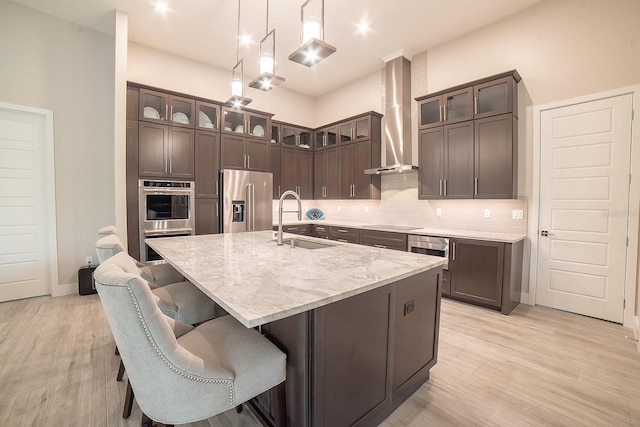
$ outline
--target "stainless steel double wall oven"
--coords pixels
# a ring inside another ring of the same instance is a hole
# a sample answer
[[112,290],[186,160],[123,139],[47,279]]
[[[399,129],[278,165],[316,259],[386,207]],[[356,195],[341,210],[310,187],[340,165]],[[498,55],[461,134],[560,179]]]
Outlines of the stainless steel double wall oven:
[[140,260],[143,262],[161,260],[161,257],[145,244],[146,239],[161,237],[194,235],[195,223],[194,208],[195,196],[194,181],[173,181],[140,179],[138,187],[139,199]]

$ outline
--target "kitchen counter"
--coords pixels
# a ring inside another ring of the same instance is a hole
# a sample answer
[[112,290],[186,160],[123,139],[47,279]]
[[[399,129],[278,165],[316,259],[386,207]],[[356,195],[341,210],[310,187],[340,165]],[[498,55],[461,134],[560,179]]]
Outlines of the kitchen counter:
[[[257,326],[310,310],[363,293],[443,265],[442,258],[354,245],[332,241],[329,247],[314,250],[276,245],[273,231],[149,239],[147,243],[213,300],[247,327]],[[285,236],[326,243],[326,240],[296,236],[285,233]]]
[[[425,235],[456,238],[462,238],[475,240],[490,241],[509,243],[515,243],[525,239],[527,235],[516,233],[507,233],[486,231],[456,230],[449,229],[412,227],[400,225],[366,224],[355,222],[324,220],[285,221],[282,225],[309,224],[315,224],[327,226],[335,226],[362,229],[367,229],[392,232],[399,232],[408,234]],[[279,225],[275,222],[274,226]]]

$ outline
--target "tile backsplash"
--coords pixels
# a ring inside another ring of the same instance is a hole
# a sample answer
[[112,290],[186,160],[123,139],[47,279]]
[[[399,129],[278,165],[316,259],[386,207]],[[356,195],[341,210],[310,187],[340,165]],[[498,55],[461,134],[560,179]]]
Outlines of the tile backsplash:
[[[303,200],[303,211],[315,207],[324,211],[324,218],[328,220],[374,224],[403,225],[428,228],[457,229],[526,234],[527,222],[526,199],[494,200],[418,200],[418,173],[408,173],[404,174],[382,176],[382,189],[381,200]],[[285,202],[285,210],[296,209],[296,201],[288,198]],[[513,210],[523,210],[523,219],[512,219]],[[295,214],[288,213],[283,216],[285,220],[296,220]],[[277,220],[277,201],[274,201],[274,219]],[[489,218],[485,218],[485,210],[489,210]]]

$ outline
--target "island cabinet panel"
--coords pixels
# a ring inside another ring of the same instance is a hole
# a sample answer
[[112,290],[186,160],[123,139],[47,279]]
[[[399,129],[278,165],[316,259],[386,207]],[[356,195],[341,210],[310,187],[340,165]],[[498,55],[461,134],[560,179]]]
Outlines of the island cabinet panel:
[[429,378],[429,369],[437,362],[437,354],[441,284],[441,270],[431,270],[421,276],[413,276],[397,282],[395,304],[395,342],[393,362],[394,371],[393,378],[394,401],[403,400],[417,390],[423,382]]
[[378,407],[390,403],[390,396],[387,389],[387,374],[390,314],[392,287],[384,287],[316,309],[314,319],[314,380],[313,387],[314,425],[330,427],[337,426],[350,426],[359,422],[363,423],[365,418]]
[[[282,225],[283,232],[313,237],[312,224],[301,224],[299,225]],[[274,232],[278,230],[278,226],[274,224],[273,228]]]
[[329,239],[329,226],[320,225],[316,225],[314,224],[312,228],[313,230],[313,237],[321,238],[325,239]]
[[360,244],[370,246],[388,249],[392,249],[402,251],[407,251],[407,235],[404,233],[400,233],[363,229],[360,232]]

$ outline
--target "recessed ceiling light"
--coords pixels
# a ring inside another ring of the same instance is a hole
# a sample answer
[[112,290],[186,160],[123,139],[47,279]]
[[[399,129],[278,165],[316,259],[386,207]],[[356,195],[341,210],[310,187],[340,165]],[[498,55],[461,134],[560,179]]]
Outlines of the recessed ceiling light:
[[364,21],[361,21],[361,22],[357,24],[357,31],[362,34],[364,34],[368,32],[370,28],[369,25],[369,23]]
[[155,2],[155,11],[161,13],[166,13],[169,9],[169,5],[167,1],[159,0]]

